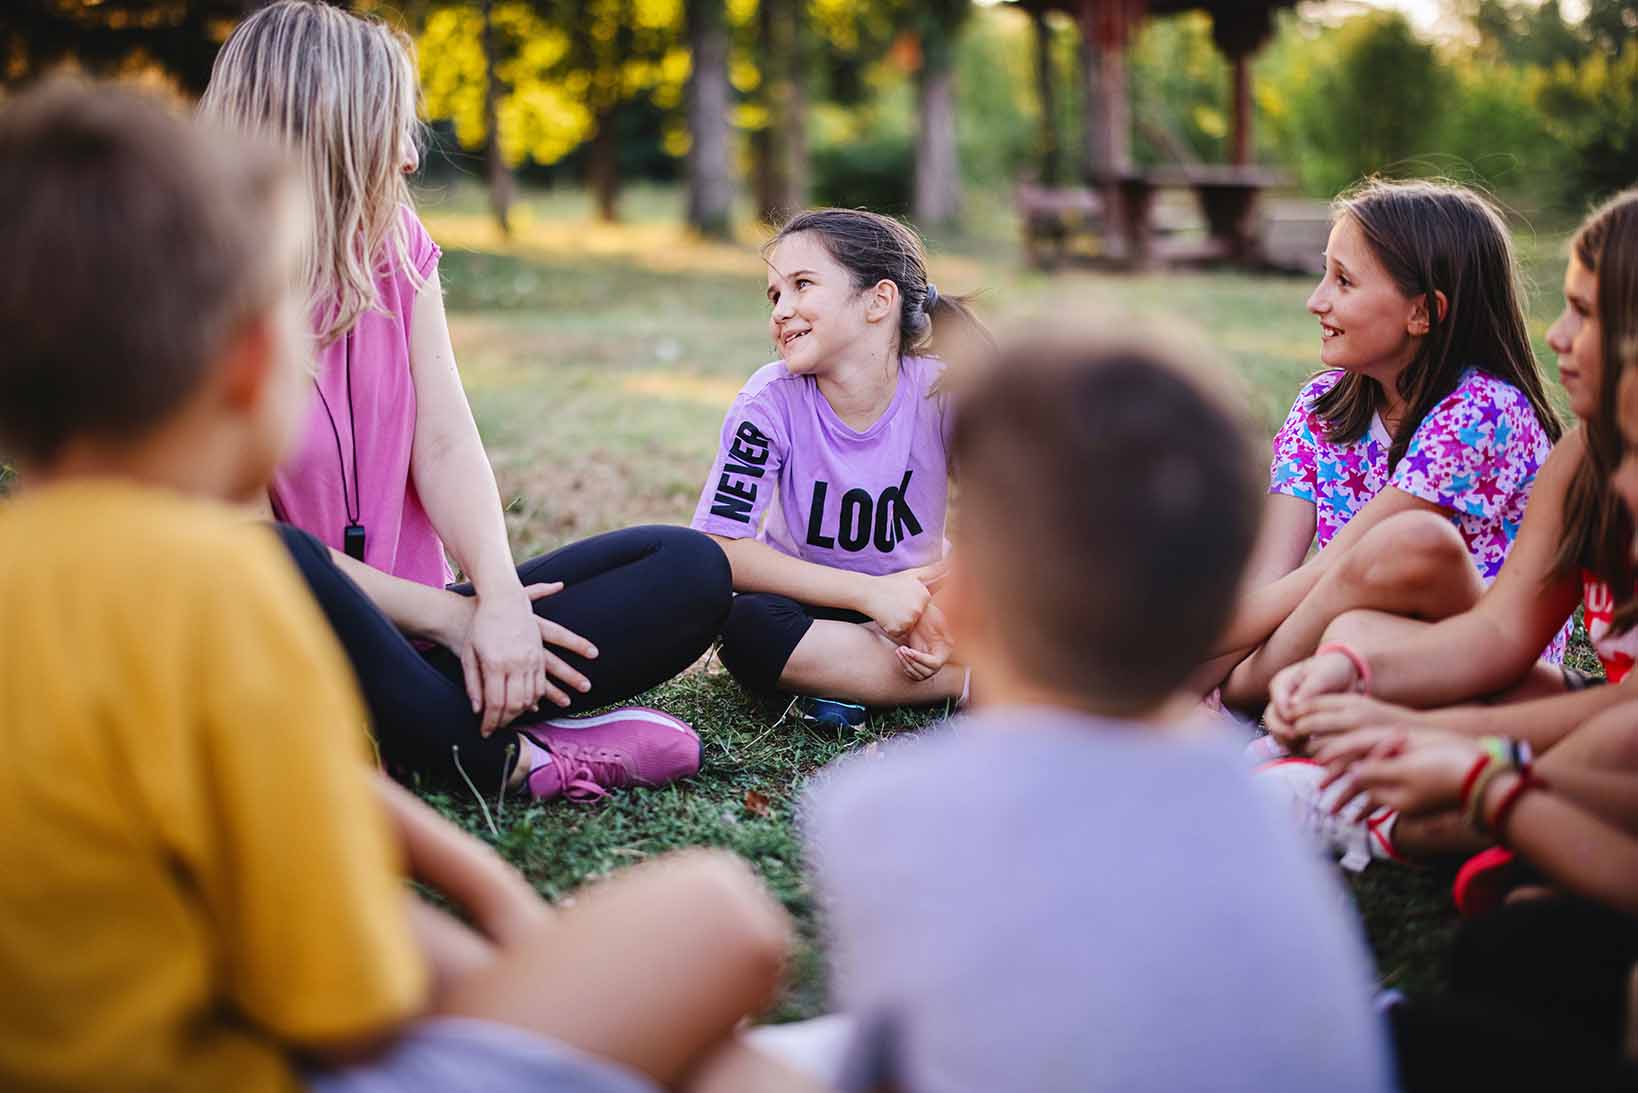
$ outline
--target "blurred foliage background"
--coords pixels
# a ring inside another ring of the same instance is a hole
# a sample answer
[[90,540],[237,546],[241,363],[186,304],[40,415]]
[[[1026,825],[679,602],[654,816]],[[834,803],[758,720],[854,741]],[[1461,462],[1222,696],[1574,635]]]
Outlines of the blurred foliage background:
[[[1010,3],[928,0],[357,0],[351,5],[399,22],[416,40],[432,144],[427,176],[436,183],[467,174],[488,180],[503,214],[515,184],[590,186],[602,217],[619,219],[621,192],[630,182],[685,182],[688,219],[706,233],[724,234],[735,217],[772,216],[806,203],[839,202],[914,214],[924,227],[960,224],[963,197],[1039,174],[1044,152],[1037,64],[1041,46],[1062,90],[1053,105],[1065,163],[1081,163],[1080,32],[1068,17],[1049,15],[1039,34],[1027,13]],[[1484,184],[1526,215],[1571,218],[1595,199],[1638,179],[1638,2],[1623,0],[1447,0],[1439,36],[1420,34],[1402,14],[1357,0],[1330,0],[1285,10],[1253,69],[1258,159],[1290,169],[1304,194],[1324,199],[1365,174],[1448,176]],[[168,83],[189,94],[204,86],[215,47],[257,0],[12,0],[0,13],[0,79],[13,86],[60,62]],[[1210,16],[1197,12],[1149,20],[1128,54],[1136,160],[1143,166],[1222,162],[1229,129],[1230,74],[1212,41]],[[953,127],[948,153],[934,131]]]

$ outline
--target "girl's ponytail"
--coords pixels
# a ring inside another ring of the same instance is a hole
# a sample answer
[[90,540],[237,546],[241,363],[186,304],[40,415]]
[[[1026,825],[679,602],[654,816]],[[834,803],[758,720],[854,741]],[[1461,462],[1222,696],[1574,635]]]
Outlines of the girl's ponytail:
[[[911,351],[938,358],[946,363],[946,373],[966,374],[982,364],[996,348],[995,338],[971,307],[972,296],[953,297],[940,294],[934,284],[927,285],[927,299],[921,314],[921,327],[916,340],[910,347]],[[933,390],[942,390],[945,386],[942,378]]]

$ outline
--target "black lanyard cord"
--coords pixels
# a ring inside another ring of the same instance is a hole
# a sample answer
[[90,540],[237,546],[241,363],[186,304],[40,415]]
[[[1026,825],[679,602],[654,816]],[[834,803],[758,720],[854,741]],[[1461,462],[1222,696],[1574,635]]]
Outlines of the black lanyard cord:
[[344,371],[352,453],[352,495],[349,501],[347,486],[347,470],[336,420],[317,378],[313,382],[332,429],[343,488],[343,500],[348,522],[343,534],[348,554],[362,560],[363,541],[362,512],[357,448],[356,417],[351,380],[351,351],[352,333],[348,332],[345,339]]

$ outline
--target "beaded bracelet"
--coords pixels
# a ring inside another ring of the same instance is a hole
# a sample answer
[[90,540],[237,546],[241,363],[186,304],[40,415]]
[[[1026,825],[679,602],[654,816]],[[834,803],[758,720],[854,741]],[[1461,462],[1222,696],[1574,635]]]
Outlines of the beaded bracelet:
[[1361,694],[1369,694],[1372,673],[1367,659],[1348,644],[1340,642],[1332,642],[1321,645],[1315,652],[1315,657],[1334,652],[1344,656],[1352,665],[1356,673],[1356,691]]
[[1491,783],[1508,773],[1516,773],[1510,755],[1503,760],[1491,755],[1489,760],[1476,778],[1464,807],[1464,813],[1469,824],[1473,829],[1481,834],[1488,834],[1482,814],[1484,797]]
[[1459,810],[1465,814],[1467,812],[1473,788],[1480,774],[1491,761],[1489,754],[1480,754],[1475,760],[1463,780],[1459,795]]
[[1509,788],[1501,800],[1488,824],[1488,830],[1499,842],[1505,844],[1505,825],[1518,801],[1527,790],[1545,788],[1545,783],[1528,770],[1523,770],[1514,785]]
[[1513,770],[1521,767],[1519,752],[1513,740],[1503,736],[1488,736],[1480,738],[1478,742],[1481,749],[1494,762],[1504,764]]

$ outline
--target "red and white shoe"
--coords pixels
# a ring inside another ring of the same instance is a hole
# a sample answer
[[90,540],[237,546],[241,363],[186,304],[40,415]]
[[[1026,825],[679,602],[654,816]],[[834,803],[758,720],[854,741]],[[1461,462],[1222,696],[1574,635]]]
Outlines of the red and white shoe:
[[1265,763],[1255,771],[1254,780],[1270,797],[1286,807],[1298,827],[1308,832],[1343,868],[1353,872],[1363,871],[1373,860],[1402,861],[1392,845],[1391,832],[1398,815],[1394,810],[1379,808],[1365,815],[1362,804],[1351,803],[1339,813],[1333,811],[1342,792],[1342,783],[1320,789],[1327,768],[1308,758],[1284,758]]
[[634,785],[656,787],[697,773],[701,760],[701,741],[693,729],[683,721],[662,711],[644,707],[625,707],[599,715],[545,721],[518,727],[519,734],[532,746],[527,784],[531,795],[542,801],[562,796],[575,801],[590,801],[605,797],[610,789]]

